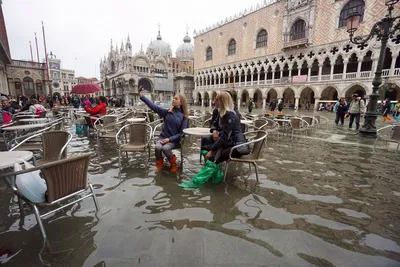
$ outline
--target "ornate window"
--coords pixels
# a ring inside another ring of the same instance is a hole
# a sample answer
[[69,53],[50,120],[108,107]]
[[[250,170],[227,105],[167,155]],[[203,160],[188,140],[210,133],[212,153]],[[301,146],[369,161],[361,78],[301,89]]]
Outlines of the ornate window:
[[210,47],[208,47],[206,51],[206,58],[207,62],[208,60],[212,60],[212,48]]
[[268,33],[267,32],[265,29],[263,29],[257,34],[256,43],[256,48],[259,48],[267,46]]
[[24,88],[24,90],[34,90],[34,84],[33,79],[29,77],[25,77],[23,80]]
[[300,39],[304,39],[306,36],[306,24],[304,20],[300,19],[299,19],[292,25],[290,33],[290,41],[298,40]]
[[360,21],[361,23],[363,20],[365,6],[365,2],[362,0],[351,0],[345,5],[341,11],[340,15],[339,24],[338,28],[343,27],[347,26],[346,25],[346,18],[352,13],[356,13],[356,12],[361,14]]
[[232,55],[236,54],[236,43],[235,39],[231,39],[229,42],[228,47],[228,55]]

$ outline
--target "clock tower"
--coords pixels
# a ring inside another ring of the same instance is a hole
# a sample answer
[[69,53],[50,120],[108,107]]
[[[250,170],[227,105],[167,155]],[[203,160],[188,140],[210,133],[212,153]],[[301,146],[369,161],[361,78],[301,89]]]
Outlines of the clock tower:
[[77,83],[77,79],[75,77],[75,70],[61,69],[61,60],[56,58],[51,51],[48,59],[50,78],[52,80],[51,87],[53,93],[57,93],[61,95],[67,95]]

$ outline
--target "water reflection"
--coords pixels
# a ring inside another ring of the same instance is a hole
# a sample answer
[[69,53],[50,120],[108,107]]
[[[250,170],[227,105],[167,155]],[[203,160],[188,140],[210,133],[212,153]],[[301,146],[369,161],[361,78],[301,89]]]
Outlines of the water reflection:
[[2,263],[9,266],[24,266],[31,263],[35,266],[58,265],[81,266],[130,266],[134,265],[155,266],[255,265],[324,266],[400,266],[400,224],[399,220],[400,184],[398,177],[400,167],[393,164],[393,155],[383,150],[373,155],[371,147],[373,141],[361,144],[356,136],[345,129],[332,127],[328,130],[321,130],[308,139],[304,138],[269,140],[263,156],[268,160],[260,166],[260,185],[254,186],[255,176],[246,165],[231,165],[228,184],[215,185],[207,184],[199,190],[184,190],[177,187],[181,179],[190,179],[202,166],[199,161],[198,148],[199,140],[195,138],[189,139],[184,148],[184,169],[182,173],[172,175],[167,172],[154,173],[153,159],[148,163],[139,154],[124,161],[124,167],[119,174],[114,140],[105,140],[99,145],[95,139],[77,138],[72,143],[68,153],[74,154],[95,151],[96,155],[89,164],[90,180],[95,186],[101,209],[97,220],[91,201],[82,202],[52,216],[44,221],[50,241],[49,245],[42,247],[40,233],[33,216],[29,210],[23,223],[19,221],[18,209],[6,187],[0,181],[0,247]]

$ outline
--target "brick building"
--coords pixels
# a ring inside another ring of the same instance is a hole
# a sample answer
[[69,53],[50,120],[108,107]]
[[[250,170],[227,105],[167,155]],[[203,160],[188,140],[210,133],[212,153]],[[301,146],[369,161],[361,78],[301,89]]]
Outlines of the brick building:
[[[345,19],[349,13],[356,10],[362,13],[362,22],[356,35],[367,35],[375,22],[386,15],[385,1],[363,0],[270,0],[227,18],[203,30],[195,31],[194,75],[196,88],[193,96],[196,102],[204,104],[212,101],[218,91],[225,90],[233,90],[237,92],[239,105],[253,98],[258,105],[263,107],[273,99],[283,99],[285,104],[303,104],[308,101],[316,106],[320,102],[336,101],[338,97],[350,98],[353,93],[357,93],[366,99],[372,91],[372,81],[379,54],[380,42],[373,39],[365,46],[355,45],[349,42],[349,36],[345,27]],[[382,97],[388,97],[394,100],[400,100],[400,36],[395,36],[389,40],[384,63],[383,79],[385,84],[382,93]],[[392,16],[400,15],[399,3]]]
[[11,63],[11,58],[8,40],[6,27],[5,25],[5,21],[2,8],[2,1],[0,0],[0,93],[8,95],[9,91],[7,79],[7,73],[6,66]]

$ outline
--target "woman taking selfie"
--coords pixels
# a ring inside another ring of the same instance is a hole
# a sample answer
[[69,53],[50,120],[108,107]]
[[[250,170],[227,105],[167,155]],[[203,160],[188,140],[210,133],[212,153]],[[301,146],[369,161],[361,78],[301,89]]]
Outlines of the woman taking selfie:
[[141,100],[152,110],[158,114],[162,117],[164,122],[161,134],[159,138],[156,143],[155,149],[156,165],[156,174],[163,168],[163,158],[162,154],[164,154],[167,158],[170,163],[170,172],[176,172],[177,170],[176,160],[177,160],[176,156],[171,151],[180,143],[181,135],[184,129],[187,128],[188,109],[187,104],[186,97],[182,95],[176,95],[172,102],[172,107],[168,109],[163,108],[156,105],[149,99],[142,95],[142,89],[140,86],[138,94]]

